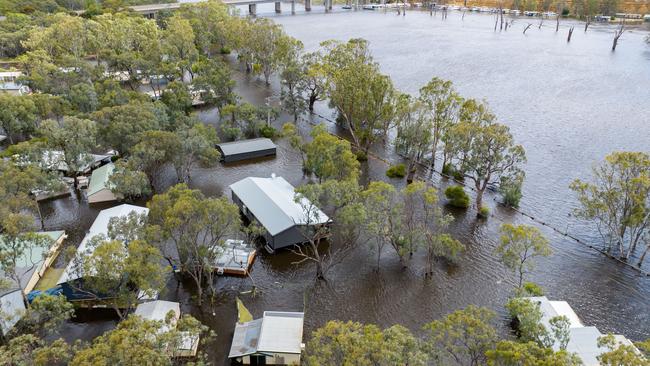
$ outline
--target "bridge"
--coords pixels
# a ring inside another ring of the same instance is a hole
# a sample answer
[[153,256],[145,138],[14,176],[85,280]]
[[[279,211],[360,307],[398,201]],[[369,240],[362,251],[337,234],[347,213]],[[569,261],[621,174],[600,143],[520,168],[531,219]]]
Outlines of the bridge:
[[[184,2],[156,4],[130,6],[129,9],[148,18],[155,18],[158,12],[176,10],[180,8],[185,4],[193,4],[207,2],[207,0],[194,0]],[[270,3],[275,3],[275,13],[281,13],[281,1],[273,0],[222,0],[223,3],[230,6],[241,6],[248,5],[250,15],[256,15],[256,8],[257,4]],[[332,0],[324,0],[325,9],[328,11],[332,9]],[[305,11],[311,11],[311,0],[304,0]],[[291,0],[291,13],[295,15],[295,8],[296,0]]]

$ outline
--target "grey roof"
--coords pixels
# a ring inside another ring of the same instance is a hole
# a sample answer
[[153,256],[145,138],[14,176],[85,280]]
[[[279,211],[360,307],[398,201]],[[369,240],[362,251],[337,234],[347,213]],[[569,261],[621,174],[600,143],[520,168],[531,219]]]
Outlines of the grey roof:
[[312,210],[309,216],[304,209],[312,204],[305,197],[299,203],[295,201],[295,188],[283,178],[274,176],[269,178],[248,177],[229,186],[235,194],[271,235],[276,235],[295,225],[314,224],[321,224],[329,222],[328,216],[319,209]]
[[302,350],[302,338],[304,318],[304,314],[300,312],[288,312],[266,311],[261,319],[253,320],[249,322],[236,324],[234,336],[228,358],[235,358],[260,352],[300,354]]
[[228,358],[235,358],[256,353],[263,319],[257,319],[249,322],[236,324],[234,335]]
[[256,138],[254,139],[244,140],[222,143],[216,144],[224,155],[232,155],[245,153],[262,150],[275,149],[276,145],[270,139],[266,138]]
[[585,366],[598,366],[601,364],[598,361],[597,356],[607,351],[608,350],[597,346],[598,338],[604,335],[595,327],[591,326],[589,327],[572,328],[569,330],[570,334],[570,338],[566,349],[568,352],[575,353],[580,357]]

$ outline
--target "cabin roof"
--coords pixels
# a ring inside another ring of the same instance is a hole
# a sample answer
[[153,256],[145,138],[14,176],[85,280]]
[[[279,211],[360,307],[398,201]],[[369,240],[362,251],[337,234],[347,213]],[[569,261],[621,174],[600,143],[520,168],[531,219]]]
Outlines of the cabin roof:
[[165,322],[170,311],[175,315],[172,319],[172,325],[175,325],[180,317],[180,305],[178,302],[174,302],[161,300],[157,300],[139,304],[134,313],[147,320],[158,321],[165,323],[162,330],[168,330],[169,326]]
[[242,140],[217,144],[217,147],[221,150],[222,154],[226,156],[231,155],[242,154],[262,150],[275,149],[276,145],[270,139],[266,138],[256,138],[254,139]]
[[87,196],[90,196],[108,188],[108,181],[114,170],[115,166],[112,162],[99,168],[95,169],[92,173],[91,177],[87,191]]
[[[34,272],[39,271],[45,260],[51,253],[50,252],[53,246],[65,237],[65,231],[48,231],[46,232],[39,232],[36,233],[47,237],[52,240],[48,247],[34,246],[29,245],[30,250],[25,250],[22,256],[18,258],[16,272],[20,275],[22,284],[24,287],[32,276]],[[0,275],[6,277],[2,271],[0,271]],[[0,235],[0,243],[4,238]]]
[[304,314],[299,312],[288,312],[266,311],[261,319],[253,320],[249,322],[236,324],[234,336],[229,355],[229,358],[235,358],[260,352],[300,354],[302,350],[302,337],[304,318]]
[[309,216],[304,209],[312,203],[303,197],[298,204],[295,200],[295,188],[283,178],[274,176],[269,178],[249,177],[230,185],[231,190],[272,236],[278,234],[295,225],[316,224],[321,224],[329,222],[329,217],[318,208],[312,209]]
[[[99,235],[108,236],[108,225],[111,218],[116,217],[125,217],[132,212],[148,214],[149,210],[148,208],[127,204],[123,204],[111,208],[100,211],[100,212],[77,249],[77,253],[84,253],[88,250],[87,246],[91,239]],[[73,267],[74,263],[71,261],[66,268],[58,282],[59,284],[62,283],[79,278],[78,274],[74,272]]]

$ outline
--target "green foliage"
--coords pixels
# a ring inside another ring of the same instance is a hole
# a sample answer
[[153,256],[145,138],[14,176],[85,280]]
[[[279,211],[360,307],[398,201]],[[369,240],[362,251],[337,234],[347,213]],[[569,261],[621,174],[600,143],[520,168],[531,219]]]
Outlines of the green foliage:
[[495,314],[490,310],[471,305],[464,309],[456,311],[439,320],[435,320],[424,327],[428,334],[426,342],[427,350],[431,358],[445,365],[474,365],[485,364],[486,360],[485,353],[494,347],[497,340],[497,334],[492,324]]
[[479,211],[478,214],[480,217],[484,218],[488,218],[490,213],[490,211],[489,207],[485,206],[482,206]]
[[39,134],[47,140],[46,145],[52,149],[63,152],[63,161],[67,167],[69,173],[75,176],[79,173],[84,171],[93,161],[91,153],[96,146],[97,127],[95,122],[91,120],[76,118],[77,117],[65,116],[62,121],[51,120],[47,120],[42,123],[39,129]]
[[[215,198],[206,198],[199,190],[191,190],[184,184],[179,184],[169,189],[166,193],[154,196],[148,204],[150,209],[148,233],[151,239],[160,249],[167,261],[178,269],[185,275],[192,279],[196,286],[198,302],[202,303],[203,291],[206,285],[214,292],[213,282],[216,269],[215,264],[224,249],[224,243],[226,239],[238,232],[241,226],[239,208],[225,197]],[[173,244],[170,248],[169,242]]]
[[47,342],[33,334],[24,334],[13,338],[0,347],[0,365],[6,366],[15,365],[54,366],[61,366],[68,365],[77,347],[71,346],[62,339],[58,339],[52,342]]
[[385,175],[391,178],[404,178],[406,175],[406,166],[403,164],[398,164],[396,165],[392,165],[388,168]]
[[499,186],[499,191],[503,196],[503,202],[506,206],[513,207],[518,207],[522,196],[523,172],[522,174],[512,177],[502,177],[501,182]]
[[17,329],[20,333],[24,334],[28,333],[37,335],[43,337],[57,332],[59,328],[63,323],[71,318],[74,312],[74,306],[62,295],[54,296],[43,294],[35,298],[32,302],[18,325]]
[[140,139],[140,134],[146,131],[156,130],[161,127],[160,115],[157,114],[155,106],[151,103],[146,103],[132,102],[128,104],[104,108],[93,115],[95,120],[100,122],[99,135],[103,143],[117,150],[123,155],[128,155]]
[[[642,238],[650,234],[650,167],[650,155],[642,152],[616,152],[607,156],[602,164],[593,169],[593,178],[591,182],[587,182],[577,179],[569,186],[577,195],[581,206],[574,212],[578,217],[594,222],[602,235],[606,252],[616,248],[619,257],[625,260],[629,259]],[[642,264],[644,256],[639,259],[638,266]]]
[[636,350],[634,346],[621,343],[614,338],[613,334],[609,334],[598,339],[598,346],[604,348],[608,349],[608,351],[601,354],[597,357],[601,365],[608,366],[616,366],[620,365],[631,366],[646,366],[650,365],[650,360],[648,360]]
[[260,128],[260,134],[262,137],[269,138],[273,138],[277,136],[277,131],[274,127],[265,125]]
[[304,365],[415,365],[426,366],[426,356],[421,350],[420,341],[416,338],[405,328],[397,324],[382,331],[378,326],[349,322],[331,321],[314,332],[306,348],[304,359]]
[[521,289],[524,282],[524,276],[534,269],[534,258],[542,256],[543,257],[549,256],[552,252],[548,241],[540,231],[535,227],[527,225],[523,225],[515,226],[511,224],[503,224],[500,229],[501,233],[500,245],[496,248],[496,252],[506,267],[518,275],[518,282],[517,289]]
[[116,161],[114,170],[108,181],[108,185],[118,200],[134,200],[141,197],[147,196],[152,193],[152,188],[149,179],[145,173],[138,170],[134,165],[123,159]]
[[552,348],[540,347],[536,342],[516,342],[504,340],[497,343],[496,347],[486,352],[488,366],[513,366],[517,365],[536,366],[578,366],[583,364],[579,357],[564,350],[555,352]]
[[523,286],[522,288],[523,292],[520,296],[543,296],[544,292],[542,287],[534,283],[530,282],[524,282]]
[[25,135],[34,132],[36,128],[36,117],[37,109],[32,99],[27,96],[14,96],[7,93],[0,93],[0,127],[5,131],[10,142],[13,143],[13,137],[17,135]]
[[542,318],[542,313],[538,304],[527,298],[511,298],[506,304],[506,308],[512,318],[515,322],[519,338],[523,342],[535,342],[541,347],[549,347],[553,344],[549,333],[541,322]]
[[359,167],[359,163],[353,153],[349,142],[332,135],[327,132],[323,125],[314,128],[311,133],[312,137],[312,141],[304,145],[305,159],[304,168],[308,171],[313,173],[318,177],[320,182],[331,179],[342,180],[351,180],[356,181],[360,175]]
[[470,204],[470,198],[468,194],[464,190],[462,186],[451,186],[445,189],[445,196],[448,200],[450,205],[454,207],[463,208],[467,208]]

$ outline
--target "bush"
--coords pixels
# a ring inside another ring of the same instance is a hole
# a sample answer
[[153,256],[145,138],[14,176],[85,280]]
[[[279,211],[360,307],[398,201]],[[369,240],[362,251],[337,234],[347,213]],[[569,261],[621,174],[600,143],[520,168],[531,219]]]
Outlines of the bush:
[[465,177],[464,178],[464,174],[461,171],[456,169],[452,164],[449,163],[444,165],[442,170],[442,174],[449,176],[458,181],[463,181]]
[[535,283],[531,282],[525,282],[521,290],[522,292],[521,296],[543,296],[544,294],[543,288]]
[[454,171],[454,167],[451,164],[447,163],[446,165],[445,163],[442,169],[442,174],[449,176],[452,176]]
[[225,55],[226,55],[231,53],[231,49],[227,47],[222,47],[220,50],[220,54]]
[[454,207],[465,208],[469,207],[470,203],[470,198],[464,190],[462,186],[449,186],[445,191],[445,197],[449,200],[449,204]]
[[483,218],[487,218],[489,216],[490,212],[489,208],[486,206],[482,206],[479,211],[478,215]]
[[518,177],[510,178],[502,178],[501,183],[499,186],[499,191],[503,197],[503,204],[510,207],[518,207],[520,201],[522,197],[522,193],[523,175]]
[[406,166],[403,164],[398,164],[396,165],[390,166],[386,172],[386,175],[391,178],[404,178],[406,175]]
[[562,11],[561,15],[564,17],[567,17],[570,13],[570,9],[568,8],[563,8]]
[[260,135],[266,138],[274,138],[277,134],[277,130],[273,127],[264,125],[259,129]]
[[356,156],[356,159],[360,162],[364,162],[368,160],[368,157],[366,153],[360,150],[358,150],[354,152]]

